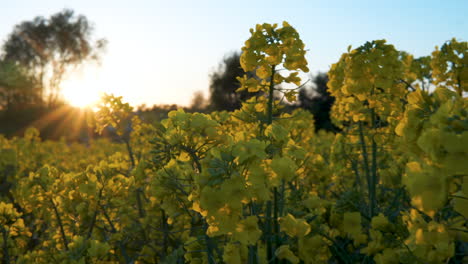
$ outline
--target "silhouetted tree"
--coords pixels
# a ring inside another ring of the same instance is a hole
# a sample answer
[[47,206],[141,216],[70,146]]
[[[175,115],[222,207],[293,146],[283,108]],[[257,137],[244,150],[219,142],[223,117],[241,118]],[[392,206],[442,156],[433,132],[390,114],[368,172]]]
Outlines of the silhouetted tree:
[[13,63],[2,61],[0,61],[0,111],[13,111],[15,107],[21,106],[24,107],[35,103],[40,100],[38,90],[33,81],[26,73],[24,69]]
[[202,91],[197,91],[193,94],[192,98],[191,103],[189,107],[190,112],[205,112],[207,109],[207,103],[208,103]]
[[[255,95],[255,93],[249,93],[248,91],[236,92],[236,90],[241,86],[236,77],[242,77],[245,73],[241,67],[240,62],[240,53],[235,52],[225,56],[223,60],[219,65],[217,70],[210,75],[210,85],[209,89],[210,93],[209,100],[209,108],[212,110],[219,111],[224,110],[231,111],[241,108],[241,102]],[[248,74],[252,76],[249,72]]]
[[106,46],[106,41],[102,39],[94,42],[91,39],[93,28],[87,18],[82,15],[75,16],[73,10],[63,10],[47,19],[43,17],[39,16],[30,21],[23,22],[15,26],[13,31],[8,37],[3,46],[3,60],[9,63],[14,63],[19,66],[28,70],[27,74],[32,77],[40,91],[41,98],[48,97],[47,101],[53,105],[59,98],[60,84],[65,74],[72,68],[88,60],[94,60],[98,59],[100,52]]
[[327,85],[328,79],[328,74],[321,72],[311,77],[312,85],[299,89],[298,100],[299,107],[309,110],[314,116],[315,122],[315,126],[317,130],[323,129],[331,131],[335,131],[336,127],[332,123],[330,117],[330,111],[335,99],[328,91]]
[[86,61],[98,60],[100,53],[106,44],[105,40],[92,40],[93,29],[87,18],[81,15],[76,16],[72,10],[64,10],[48,18],[37,17],[30,21],[26,21],[16,25],[1,47],[0,60],[0,132],[8,136],[20,135],[28,126],[34,126],[39,129],[43,138],[52,139],[57,139],[63,136],[71,140],[77,140],[81,134],[87,134],[86,121],[83,117],[85,111],[63,104],[60,97],[60,85],[63,78],[70,70]]
[[148,107],[144,105],[140,105],[137,109],[137,114],[144,122],[152,124],[160,121],[167,118],[170,111],[173,111],[182,108],[174,104],[170,105],[167,104],[163,105],[154,105],[150,107]]

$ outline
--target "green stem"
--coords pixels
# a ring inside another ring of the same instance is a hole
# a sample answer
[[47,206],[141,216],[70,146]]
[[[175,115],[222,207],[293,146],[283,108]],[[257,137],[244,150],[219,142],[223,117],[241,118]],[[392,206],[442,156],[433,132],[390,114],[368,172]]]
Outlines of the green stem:
[[3,255],[2,264],[9,264],[10,262],[10,258],[8,248],[8,234],[5,228],[3,227],[1,227],[1,229],[3,236]]
[[377,178],[377,158],[376,160],[377,154],[377,149],[375,141],[373,139],[372,146],[372,160],[371,181],[371,187],[369,191],[370,193],[369,198],[370,196],[370,217],[373,217],[375,214],[377,206],[376,196]]
[[[251,264],[257,264],[258,262],[257,257],[258,253],[257,246],[255,245],[250,245],[248,248],[248,263]],[[257,211],[256,209],[256,205],[254,201],[252,201],[249,203],[250,211],[250,215],[254,216],[254,215],[258,217]]]
[[285,190],[286,188],[285,181],[283,178],[279,194],[279,203],[278,207],[279,217],[282,217],[283,215],[285,204]]
[[271,221],[272,207],[272,203],[271,201],[267,201],[266,207],[265,230],[265,238],[267,246],[267,259],[272,259],[274,255],[274,251],[272,243],[272,234]]
[[90,226],[89,231],[88,229],[87,239],[91,238],[92,234],[96,221],[99,210],[100,204],[101,199],[102,195],[103,188],[101,188],[99,192],[97,205],[96,206],[95,212],[94,212],[92,220]]
[[450,198],[456,198],[468,200],[468,197],[461,196],[459,195],[449,195]]
[[214,264],[216,263],[214,257],[213,250],[214,252],[213,244],[210,237],[206,234],[206,231],[208,227],[208,225],[204,219],[204,225],[205,233],[204,237],[205,239],[207,256],[208,260],[208,264]]
[[351,160],[351,167],[355,174],[356,178],[356,185],[360,193],[362,190],[362,184],[360,174],[359,175],[358,162],[355,160]]
[[[111,229],[111,232],[115,234],[116,232],[117,234],[117,230],[112,222],[112,221],[105,208],[101,203],[100,206],[102,210],[102,212],[108,223]],[[124,259],[125,259],[125,263],[132,263],[132,260],[128,255],[122,241],[119,241],[118,245]]]
[[161,210],[161,222],[163,234],[163,247],[162,258],[163,260],[166,256],[168,248],[168,236],[169,232],[167,224],[167,220],[165,212],[162,208]]
[[102,212],[108,223],[111,229],[112,234],[113,233],[116,233],[117,231],[115,227],[110,218],[110,217],[102,204],[100,204],[100,206],[102,210]]
[[[378,181],[377,176],[377,145],[375,141],[374,137],[372,137],[372,148],[371,179],[370,199],[371,207],[371,212],[370,217],[373,217],[377,208],[376,189]],[[372,109],[371,112],[371,120],[373,129],[375,129],[375,123],[376,121],[374,109]]]
[[331,237],[324,233],[319,231],[319,235],[323,236],[325,238],[330,241],[332,245],[331,246],[330,248],[333,252],[334,250],[334,255],[336,255],[342,261],[339,263],[352,263],[347,261],[351,260],[350,259],[350,256],[346,249],[339,243],[336,241]]
[[250,245],[248,249],[249,249],[248,254],[248,264],[256,264],[258,263],[257,258],[257,246],[251,245]]
[[125,144],[129,155],[132,167],[133,169],[135,166],[135,161],[132,149],[130,145],[129,139],[124,139]]
[[[273,251],[274,253],[279,246],[280,246],[279,235],[279,228],[278,215],[279,211],[278,196],[278,192],[277,187],[274,187],[273,192],[274,197],[273,205],[274,203],[273,210],[273,228],[274,242],[274,246]],[[278,263],[278,259],[276,258],[275,257],[274,262],[275,264]]]
[[270,81],[269,92],[268,102],[267,109],[267,123],[268,125],[272,123],[273,117],[273,105],[274,97],[273,99],[274,91],[274,77],[276,72],[275,69],[276,65],[272,65],[271,67],[272,73]]
[[138,209],[139,217],[142,218],[145,216],[145,211],[144,211],[141,199],[141,195],[142,191],[140,187],[136,189],[136,195],[137,205]]
[[65,249],[68,251],[68,242],[65,233],[63,225],[57,207],[53,201],[52,198],[49,198],[50,201],[54,210],[57,220],[59,226],[63,241]]
[[461,99],[463,96],[463,89],[460,76],[459,74],[457,78],[458,83],[458,87],[457,92]]
[[[276,250],[279,246],[279,240],[278,242],[279,235],[278,212],[278,192],[277,187],[274,187],[273,192],[273,207],[272,209],[271,201],[267,201],[267,224],[268,222],[267,231],[267,255],[268,259],[272,259]],[[267,108],[267,123],[268,125],[272,124],[273,119],[274,85],[274,77],[276,73],[275,69],[276,65],[272,65],[271,68],[272,73],[271,76],[269,88],[269,92]],[[271,219],[271,210],[273,209],[273,219]],[[278,261],[275,257],[273,263],[278,263]],[[273,237],[274,243],[271,242]]]
[[363,159],[363,166],[364,168],[367,181],[368,188],[369,208],[369,214],[371,218],[373,215],[373,209],[372,205],[373,205],[372,199],[374,198],[371,193],[372,193],[371,188],[372,190],[372,181],[370,173],[370,172],[367,149],[363,132],[363,128],[362,123],[360,120],[358,124],[359,128],[359,133]]

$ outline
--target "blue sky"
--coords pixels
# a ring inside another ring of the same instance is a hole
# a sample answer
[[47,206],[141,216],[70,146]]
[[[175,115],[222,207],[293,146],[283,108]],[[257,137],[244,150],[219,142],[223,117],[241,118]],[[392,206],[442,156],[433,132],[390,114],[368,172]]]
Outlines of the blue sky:
[[249,29],[259,22],[280,23],[285,20],[295,27],[309,50],[307,57],[311,72],[326,71],[351,44],[354,48],[367,41],[384,38],[398,49],[406,51],[416,56],[429,55],[435,47],[454,37],[464,41],[468,41],[468,1],[461,0],[391,1],[275,1],[227,1],[135,0],[129,1],[85,0],[69,1],[47,0],[18,0],[1,3],[0,40],[4,41],[15,25],[22,21],[31,19],[38,15],[48,16],[65,8],[73,9],[76,13],[85,15],[95,26],[95,36],[105,38],[110,42],[100,67],[88,66],[72,74],[64,85],[66,97],[73,101],[80,97],[85,100],[95,97],[98,91],[111,92],[121,96],[134,105],[145,103],[149,105],[167,103],[189,104],[194,91],[201,90],[208,96],[209,74],[215,69],[226,53],[239,50],[249,35]]

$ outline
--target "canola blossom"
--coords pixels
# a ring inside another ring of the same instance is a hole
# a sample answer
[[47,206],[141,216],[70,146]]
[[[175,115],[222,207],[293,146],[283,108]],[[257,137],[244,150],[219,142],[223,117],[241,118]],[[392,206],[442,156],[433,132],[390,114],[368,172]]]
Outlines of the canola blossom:
[[141,263],[361,263],[393,264],[404,263],[467,263],[468,231],[468,99],[462,95],[466,90],[468,44],[454,39],[445,43],[429,56],[415,58],[383,40],[370,41],[354,49],[350,47],[330,69],[328,88],[336,100],[332,110],[332,120],[340,130],[335,133],[315,131],[312,114],[303,110],[286,112],[281,98],[294,102],[297,89],[284,89],[282,84],[303,85],[298,72],[307,72],[306,48],[295,28],[283,21],[281,28],[276,24],[260,24],[250,30],[251,35],[243,47],[240,62],[244,70],[255,74],[239,77],[240,89],[260,94],[242,103],[242,108],[232,112],[190,113],[179,110],[170,112],[167,119],[154,124],[143,123],[134,113],[131,106],[120,97],[106,95],[90,123],[100,133],[108,126],[114,127],[117,140],[96,139],[87,145],[42,141],[36,129],[28,129],[23,137],[8,139],[0,136],[0,258],[3,263]]

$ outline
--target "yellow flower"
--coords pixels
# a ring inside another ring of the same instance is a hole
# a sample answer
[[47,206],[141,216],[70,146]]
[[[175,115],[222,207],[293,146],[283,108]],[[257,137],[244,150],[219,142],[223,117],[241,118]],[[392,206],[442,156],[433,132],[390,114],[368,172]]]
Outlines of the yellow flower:
[[234,233],[233,237],[244,245],[252,245],[256,244],[262,233],[257,224],[258,220],[256,216],[248,216],[237,224],[236,232]]
[[328,263],[329,258],[330,256],[330,252],[327,244],[321,236],[316,235],[312,237],[304,237],[299,239],[299,257],[307,264],[324,263]]
[[290,250],[289,245],[281,245],[275,252],[275,254],[278,259],[285,259],[294,264],[296,264],[300,261],[298,257]]
[[15,222],[17,221],[15,220],[21,216],[21,214],[17,212],[15,208],[14,209],[13,204],[8,203],[0,202],[0,224],[3,225],[10,225]]
[[383,230],[387,228],[390,223],[389,222],[385,216],[381,213],[377,214],[379,215],[373,217],[371,221],[371,225],[373,229]]
[[271,68],[270,70],[269,65],[265,65],[265,64],[257,68],[256,73],[257,76],[262,79],[267,79],[271,74]]
[[241,258],[241,256],[239,246],[241,245],[237,244],[227,243],[224,247],[223,259],[225,263],[240,264],[242,263]]
[[200,202],[199,206],[208,211],[216,211],[224,206],[224,203],[222,197],[222,193],[218,190],[209,186],[207,186],[203,188],[203,189],[200,196]]
[[383,249],[384,247],[382,244],[382,242],[383,236],[381,232],[376,230],[371,229],[370,231],[370,235],[372,239],[367,245],[368,246],[364,248],[360,251],[363,253],[369,255],[373,255]]
[[309,224],[303,219],[295,219],[295,217],[288,213],[287,216],[281,218],[280,222],[281,230],[282,231],[286,232],[290,237],[299,237],[299,238],[303,237],[308,234],[311,230],[311,228]]
[[376,255],[375,254],[374,260],[376,263],[377,264],[396,264],[400,263],[399,260],[397,253],[395,249],[387,248],[383,250],[383,252]]
[[321,198],[316,195],[311,195],[310,197],[303,201],[304,206],[311,210],[319,208],[323,206],[326,201],[323,201]]
[[242,202],[248,200],[248,195],[247,190],[245,186],[245,180],[240,177],[234,177],[223,182],[219,191],[221,197],[218,197],[226,202],[234,210],[241,210],[242,206]]
[[274,157],[272,160],[270,165],[276,177],[273,179],[283,179],[287,181],[289,181],[294,178],[296,169],[297,167],[293,160],[291,158],[287,157]]

